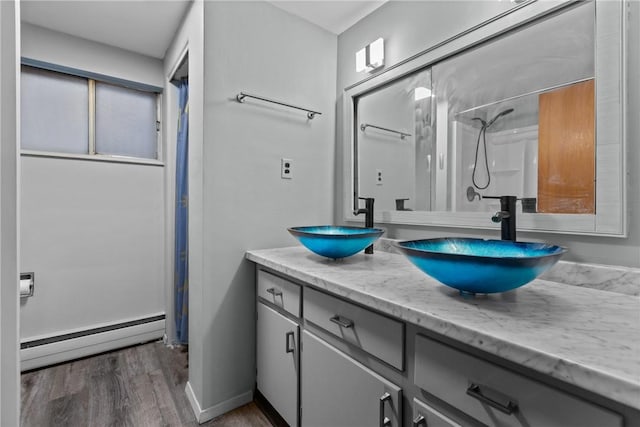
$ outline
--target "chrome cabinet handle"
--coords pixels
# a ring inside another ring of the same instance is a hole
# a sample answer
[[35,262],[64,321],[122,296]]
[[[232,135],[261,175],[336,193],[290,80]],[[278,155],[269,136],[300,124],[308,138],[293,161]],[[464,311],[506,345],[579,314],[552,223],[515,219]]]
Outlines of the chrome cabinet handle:
[[274,297],[278,296],[282,296],[282,292],[281,290],[277,290],[274,288],[269,288],[265,291],[268,293],[272,294]]
[[392,425],[391,424],[391,420],[387,417],[385,415],[385,402],[391,400],[391,395],[387,392],[386,392],[380,397],[379,402],[379,413],[380,427],[384,427]]
[[286,353],[292,353],[295,351],[295,347],[291,347],[290,344],[290,338],[294,338],[294,332],[292,331],[288,332],[287,332],[285,336],[285,347]]
[[423,415],[419,414],[416,418],[413,419],[413,427],[420,427],[421,425],[427,427],[426,419]]
[[344,318],[339,315],[336,315],[330,318],[331,323],[332,322],[339,325],[340,326],[346,328],[351,328],[355,325],[353,321],[346,318]]
[[487,396],[483,395],[480,389],[480,385],[472,383],[466,390],[466,394],[478,400],[483,403],[488,405],[508,415],[512,415],[513,413],[518,411],[518,405],[510,400],[508,402],[506,405],[489,398]]

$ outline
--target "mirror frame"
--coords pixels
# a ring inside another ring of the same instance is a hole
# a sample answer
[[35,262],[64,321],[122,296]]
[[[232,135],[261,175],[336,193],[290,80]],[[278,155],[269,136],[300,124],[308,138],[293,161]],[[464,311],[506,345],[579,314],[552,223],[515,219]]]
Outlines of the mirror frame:
[[[627,103],[625,91],[626,79],[626,66],[625,57],[627,24],[625,15],[626,1],[590,0],[595,2],[596,12],[595,35],[596,125],[596,214],[552,214],[518,213],[518,229],[524,231],[623,237],[627,237],[628,227],[627,223],[626,140],[625,116]],[[358,205],[358,148],[356,142],[355,101],[358,97],[419,70],[427,67],[533,21],[581,2],[564,0],[560,2],[530,2],[524,3],[449,39],[344,89],[343,96],[343,140],[345,145],[344,182],[345,222],[362,222],[354,213]],[[493,224],[487,212],[415,211],[377,211],[373,220],[379,223],[464,228],[499,229],[499,225]]]

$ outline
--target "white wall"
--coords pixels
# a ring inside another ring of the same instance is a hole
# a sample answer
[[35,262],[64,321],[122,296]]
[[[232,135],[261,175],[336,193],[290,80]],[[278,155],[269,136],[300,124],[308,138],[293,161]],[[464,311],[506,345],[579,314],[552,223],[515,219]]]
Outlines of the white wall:
[[18,230],[19,226],[19,199],[17,178],[19,167],[17,153],[19,138],[19,112],[17,108],[17,88],[19,83],[18,66],[18,57],[20,38],[19,1],[0,1],[0,285],[0,426],[19,426],[20,392],[18,330],[19,323],[18,312],[18,291],[17,287],[19,254]]
[[[423,2],[408,2],[387,3],[340,35],[338,39],[338,125],[336,130],[337,150],[344,155],[350,147],[342,139],[342,104],[341,99],[344,88],[354,84],[366,76],[355,72],[355,52],[371,41],[379,37],[385,37],[386,63],[387,68],[456,34],[481,22],[513,4],[508,2],[474,1],[447,2],[443,1]],[[637,187],[640,180],[640,147],[635,143],[640,137],[640,123],[637,119],[640,99],[639,81],[632,77],[640,73],[638,58],[640,54],[639,15],[640,3],[630,1],[629,14],[630,29],[627,49],[628,73],[627,92],[629,102],[627,129],[628,152],[627,161],[629,173],[628,188],[628,205],[630,209],[628,238],[614,238],[536,233],[519,233],[519,239],[542,239],[568,247],[569,251],[565,259],[574,261],[640,267],[640,192]],[[464,236],[495,237],[495,231],[484,231],[466,229],[385,225],[388,237],[402,239],[413,239],[444,236]],[[336,186],[336,204],[335,217],[338,222],[343,221],[345,208],[343,192],[351,186],[349,180],[341,176]],[[344,170],[343,156],[338,156],[336,163],[337,170]]]
[[[205,47],[204,138],[202,147],[189,146],[203,154],[202,169],[190,175],[190,218],[201,215],[202,223],[190,223],[190,317],[198,320],[197,328],[191,328],[190,342],[197,343],[198,347],[190,346],[189,382],[207,418],[250,400],[255,381],[255,281],[253,264],[243,258],[247,249],[294,245],[295,241],[286,230],[288,226],[331,223],[333,207],[336,45],[336,36],[264,2],[205,2]],[[308,121],[305,113],[251,100],[241,104],[234,100],[238,91],[245,91],[316,109],[324,114]],[[280,161],[282,157],[293,159],[293,180],[280,179]],[[204,205],[194,206],[193,201],[201,197]],[[202,188],[191,187],[194,182],[202,182]]]
[[[405,208],[413,208],[415,204],[415,159],[416,155],[415,138],[415,103],[412,92],[407,94],[404,87],[393,85],[359,99],[357,129],[359,165],[359,197],[375,197],[375,210],[396,210],[396,199],[411,199],[405,202]],[[396,134],[371,128],[363,132],[360,128],[362,122],[411,134],[402,139]],[[382,171],[382,186],[377,183],[377,171]]]
[[[21,242],[21,271],[35,271],[35,296],[23,300],[21,310],[21,337],[22,341],[164,313],[164,172],[162,166],[157,166],[56,158],[23,156],[21,180],[22,213]],[[30,58],[157,86],[163,86],[162,61],[29,25],[23,25],[22,56]]]
[[22,156],[21,270],[35,272],[36,284],[34,296],[22,299],[21,316],[21,340],[26,340],[94,327],[100,324],[120,321],[164,313],[163,274],[163,172],[162,167]]
[[362,80],[367,74],[355,72],[355,52],[379,37],[385,39],[385,68],[397,63],[428,48],[444,41],[467,29],[479,24],[513,7],[515,3],[489,0],[474,0],[450,1],[443,0],[439,1],[389,1],[338,36],[338,94],[341,95],[343,88]]
[[132,81],[162,87],[164,82],[163,76],[162,61],[158,59],[142,55],[118,48],[72,36],[33,25],[26,22],[22,24],[21,56],[42,61]]

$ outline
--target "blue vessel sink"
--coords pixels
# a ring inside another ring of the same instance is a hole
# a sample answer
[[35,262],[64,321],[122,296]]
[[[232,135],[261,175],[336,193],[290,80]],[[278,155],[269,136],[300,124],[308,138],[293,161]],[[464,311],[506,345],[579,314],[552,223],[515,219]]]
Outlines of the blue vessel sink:
[[459,290],[463,293],[493,293],[509,291],[528,283],[553,266],[567,250],[563,247],[542,243],[476,239],[472,238],[439,238],[398,242],[394,245],[415,265],[425,273],[446,285]]
[[312,226],[294,227],[288,228],[288,231],[300,241],[300,243],[313,252],[322,256],[334,259],[344,258],[355,254],[361,251],[374,242],[384,233],[384,230],[375,228],[368,228],[341,226],[334,226],[325,225],[321,226]]

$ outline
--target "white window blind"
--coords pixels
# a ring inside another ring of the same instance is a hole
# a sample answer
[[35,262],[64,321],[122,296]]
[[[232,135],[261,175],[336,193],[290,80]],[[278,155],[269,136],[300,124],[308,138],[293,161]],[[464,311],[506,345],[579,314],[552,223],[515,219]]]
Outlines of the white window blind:
[[157,154],[156,106],[157,94],[139,91],[100,82],[96,82],[95,86],[96,96],[96,134],[95,141],[97,154],[117,155],[155,159]]
[[32,150],[80,154],[88,154],[89,128],[89,112],[88,107],[89,91],[86,79],[29,67],[23,66],[21,76],[21,140],[22,148]]

